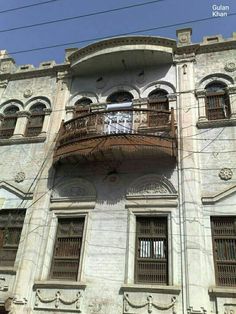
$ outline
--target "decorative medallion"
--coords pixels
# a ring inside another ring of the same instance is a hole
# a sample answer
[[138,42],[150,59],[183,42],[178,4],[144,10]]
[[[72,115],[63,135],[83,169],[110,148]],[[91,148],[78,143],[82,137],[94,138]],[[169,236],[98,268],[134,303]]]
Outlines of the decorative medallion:
[[24,181],[25,179],[25,173],[23,172],[18,172],[15,177],[15,182],[19,183]]
[[179,38],[179,42],[182,43],[187,43],[188,41],[188,36],[184,33],[180,35]]
[[32,96],[33,95],[33,91],[29,89],[25,90],[23,95],[24,95],[25,98],[28,98]]
[[233,171],[229,168],[222,168],[219,173],[219,176],[221,179],[226,181],[231,179],[233,175]]
[[230,72],[234,72],[236,69],[236,63],[231,61],[232,62],[227,62],[224,68],[226,70],[224,71]]

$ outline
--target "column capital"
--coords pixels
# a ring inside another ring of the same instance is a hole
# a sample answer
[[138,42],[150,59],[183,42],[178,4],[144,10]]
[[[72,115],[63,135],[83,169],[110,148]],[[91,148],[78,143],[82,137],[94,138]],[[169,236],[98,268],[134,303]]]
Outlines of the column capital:
[[199,89],[195,91],[195,94],[197,98],[205,98],[206,96],[206,90],[204,89]]
[[52,111],[52,109],[50,108],[44,108],[43,111],[45,115],[50,115]]
[[27,117],[27,118],[31,116],[31,112],[29,111],[19,111],[16,113],[17,117]]

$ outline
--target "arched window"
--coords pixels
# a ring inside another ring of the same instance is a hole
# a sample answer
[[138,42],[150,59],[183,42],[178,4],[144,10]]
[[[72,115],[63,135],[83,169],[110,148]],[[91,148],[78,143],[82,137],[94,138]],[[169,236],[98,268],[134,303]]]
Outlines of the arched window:
[[225,90],[226,86],[224,83],[218,82],[214,82],[209,84],[208,84],[205,89],[206,89],[206,113],[208,120],[211,120],[226,119],[230,117],[230,107],[229,98]]
[[75,117],[80,116],[82,115],[90,112],[90,106],[92,102],[92,100],[88,98],[84,97],[82,98],[75,103]]
[[4,110],[4,118],[2,122],[0,133],[0,137],[3,138],[9,138],[14,134],[14,130],[16,125],[17,119],[17,113],[19,110],[20,109],[16,106],[12,105]]
[[148,115],[148,123],[149,127],[153,127],[166,125],[169,121],[169,107],[168,96],[167,98],[168,93],[164,90],[160,89],[157,89],[153,91],[148,95],[148,109],[150,109],[150,111]]
[[131,93],[124,91],[118,91],[120,92],[116,92],[110,95],[107,99],[107,103],[125,103],[132,102],[133,96]]
[[27,127],[26,130],[26,136],[29,137],[37,136],[41,133],[43,125],[45,115],[44,110],[46,107],[45,105],[39,102],[31,107],[30,110],[31,115],[28,121]]

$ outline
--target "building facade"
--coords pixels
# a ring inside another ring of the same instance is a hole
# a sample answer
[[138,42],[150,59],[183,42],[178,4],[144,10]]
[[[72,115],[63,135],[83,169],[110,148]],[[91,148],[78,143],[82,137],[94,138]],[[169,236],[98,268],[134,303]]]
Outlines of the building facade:
[[147,36],[121,37],[104,40],[79,49],[67,49],[64,63],[44,62],[36,69],[31,65],[16,66],[14,60],[3,50],[0,54],[0,285],[0,313],[28,313],[140,314],[151,313],[176,314],[181,313],[196,314],[215,313],[236,314],[236,59],[236,34],[227,40],[221,36],[205,37],[201,43],[192,44],[190,28],[177,31],[177,40]]

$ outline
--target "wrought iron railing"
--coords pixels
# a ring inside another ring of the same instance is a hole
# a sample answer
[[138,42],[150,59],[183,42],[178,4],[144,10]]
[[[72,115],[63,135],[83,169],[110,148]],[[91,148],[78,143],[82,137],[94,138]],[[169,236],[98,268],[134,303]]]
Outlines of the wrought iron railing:
[[75,141],[81,140],[102,136],[120,134],[143,134],[161,135],[161,131],[166,137],[175,138],[174,110],[161,110],[139,109],[120,109],[118,110],[110,110],[93,112],[79,116],[62,124],[59,134],[59,145],[65,145]]

